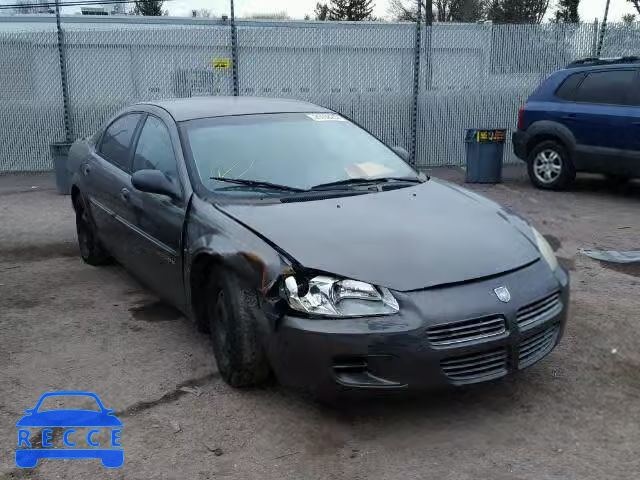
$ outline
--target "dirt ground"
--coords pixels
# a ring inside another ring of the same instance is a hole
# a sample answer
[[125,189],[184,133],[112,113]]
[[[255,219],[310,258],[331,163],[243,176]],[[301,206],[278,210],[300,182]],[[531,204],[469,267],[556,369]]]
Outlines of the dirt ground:
[[[571,317],[562,344],[545,360],[520,374],[492,384],[437,393],[414,399],[357,403],[332,409],[274,385],[262,389],[236,392],[219,379],[207,337],[199,333],[179,313],[161,303],[118,266],[96,268],[83,264],[78,255],[70,198],[56,194],[49,175],[0,177],[0,433],[0,478],[174,478],[305,479],[538,479],[631,479],[640,477],[640,267],[613,268],[578,253],[580,248],[640,250],[640,182],[614,187],[598,177],[582,177],[568,193],[538,192],[528,184],[521,169],[513,168],[502,185],[470,187],[528,217],[550,240],[563,264],[572,271]],[[94,391],[123,422],[122,440],[126,461],[121,469],[104,469],[98,460],[41,460],[35,469],[18,469],[13,460],[18,437],[15,425],[25,408],[32,408],[43,392],[62,389]],[[431,173],[461,183],[464,175],[457,169],[441,169]]]

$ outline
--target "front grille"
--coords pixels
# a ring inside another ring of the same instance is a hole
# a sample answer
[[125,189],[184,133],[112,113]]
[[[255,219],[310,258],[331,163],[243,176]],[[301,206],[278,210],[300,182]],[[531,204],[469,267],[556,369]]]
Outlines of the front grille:
[[526,368],[539,360],[549,353],[555,345],[559,329],[559,325],[554,325],[522,341],[519,348],[518,369]]
[[548,320],[562,311],[562,303],[560,298],[560,294],[557,292],[521,308],[517,311],[517,325],[521,330],[530,327]]
[[491,337],[502,334],[506,332],[506,323],[504,317],[500,316],[487,317],[440,325],[432,327],[427,330],[427,337],[430,343],[434,346],[445,346]]
[[477,353],[446,359],[441,361],[441,367],[447,377],[455,383],[459,384],[466,383],[473,383],[503,376],[507,373],[507,353],[505,347],[487,352]]

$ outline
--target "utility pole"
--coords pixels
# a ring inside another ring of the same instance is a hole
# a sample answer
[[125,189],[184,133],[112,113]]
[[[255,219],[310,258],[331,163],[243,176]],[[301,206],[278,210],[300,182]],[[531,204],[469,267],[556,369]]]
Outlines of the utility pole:
[[610,3],[610,0],[606,1],[604,16],[602,24],[600,36],[596,54],[596,57],[600,57],[604,39],[606,31],[608,15]]
[[232,69],[233,91],[233,96],[239,96],[239,82],[237,60],[238,60],[237,47],[237,35],[235,22],[234,7],[234,0],[230,0],[230,15],[231,37],[232,61]]

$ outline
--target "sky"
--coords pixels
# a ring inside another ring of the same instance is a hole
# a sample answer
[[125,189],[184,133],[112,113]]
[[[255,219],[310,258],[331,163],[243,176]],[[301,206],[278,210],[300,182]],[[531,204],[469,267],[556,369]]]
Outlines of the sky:
[[[291,18],[302,19],[307,14],[313,17],[313,10],[318,0],[235,0],[236,16],[242,17],[257,13],[267,13],[286,12]],[[169,0],[164,4],[171,16],[190,16],[193,9],[205,8],[211,10],[214,16],[229,15],[229,0]],[[587,23],[597,17],[602,20],[606,0],[581,0],[579,8],[581,19]],[[625,0],[611,0],[609,16],[609,21],[619,21],[622,16],[627,13],[637,13],[632,5]],[[388,0],[374,0],[374,15],[378,17],[389,18],[388,7]],[[63,13],[74,13],[80,9],[77,7],[64,7]],[[555,11],[555,0],[550,0],[549,13]],[[14,4],[17,0],[0,0],[0,4]],[[62,4],[68,0],[61,0]],[[5,12],[0,10],[0,14]]]

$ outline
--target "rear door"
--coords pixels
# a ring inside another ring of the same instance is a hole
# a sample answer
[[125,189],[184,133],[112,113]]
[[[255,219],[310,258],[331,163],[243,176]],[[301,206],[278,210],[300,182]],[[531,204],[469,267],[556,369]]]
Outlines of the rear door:
[[130,228],[132,232],[132,249],[137,253],[130,260],[130,266],[138,276],[162,297],[174,305],[180,306],[183,300],[182,277],[182,234],[187,205],[187,201],[179,173],[177,153],[180,147],[173,142],[168,127],[163,120],[149,113],[145,119],[135,146],[131,173],[145,169],[160,170],[182,193],[181,198],[173,199],[165,195],[142,192],[134,188],[130,190],[129,209]]
[[613,69],[589,71],[573,94],[573,104],[570,112],[565,112],[564,120],[576,137],[576,164],[579,169],[596,172],[622,174],[628,171],[634,162],[634,158],[637,154],[630,139],[630,131],[637,119],[638,109],[633,103],[633,95],[637,72],[634,68]]
[[126,256],[126,247],[128,231],[119,219],[127,215],[127,207],[123,192],[131,188],[130,177],[130,167],[132,155],[132,142],[134,138],[142,117],[141,113],[127,113],[114,120],[106,129],[99,143],[86,162],[81,168],[87,189],[91,212],[96,224],[99,237],[111,254],[120,260],[124,260]]

